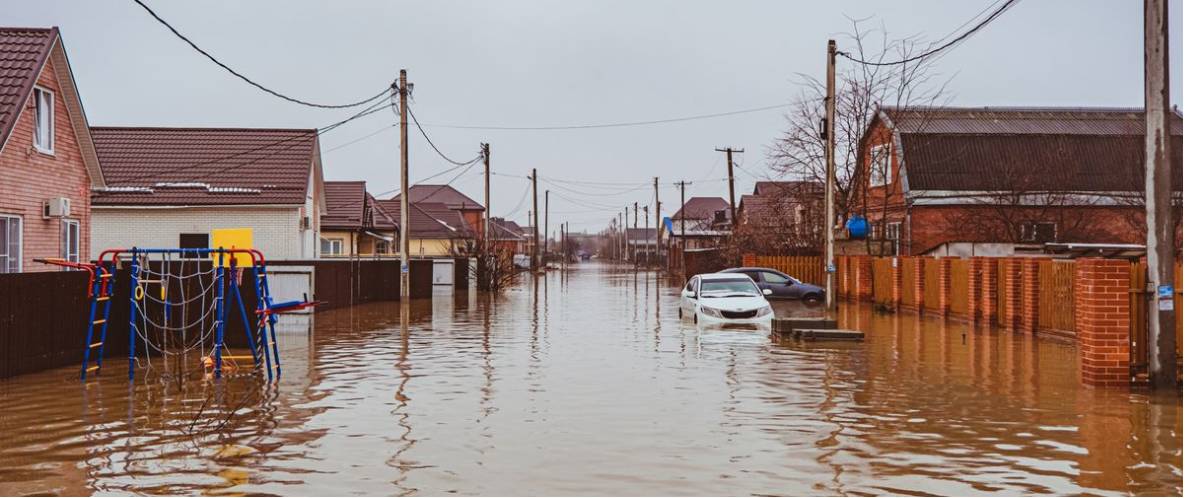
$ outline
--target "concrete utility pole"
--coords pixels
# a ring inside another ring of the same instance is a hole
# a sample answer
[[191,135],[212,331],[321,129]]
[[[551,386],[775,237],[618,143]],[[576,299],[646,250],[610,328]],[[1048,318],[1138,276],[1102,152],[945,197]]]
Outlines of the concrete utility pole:
[[744,153],[744,149],[735,149],[727,147],[723,149],[719,148],[715,149],[717,152],[726,152],[728,179],[729,200],[731,224],[734,228],[736,225],[736,214],[735,193],[733,167],[734,167],[733,156],[733,152]]
[[550,190],[546,189],[545,192],[544,228],[543,232],[545,235],[543,246],[542,256],[545,267],[547,263],[549,239],[550,239],[548,230],[549,226],[549,216],[550,210],[549,206]]
[[626,222],[626,220],[629,215],[629,208],[628,206],[624,208],[624,212],[620,217],[621,221],[622,233],[621,247],[622,247],[621,259],[626,262],[629,258],[628,249],[628,232]]
[[1149,380],[1153,388],[1176,388],[1177,373],[1174,299],[1174,225],[1171,214],[1172,183],[1170,149],[1171,145],[1170,124],[1168,58],[1169,49],[1168,32],[1168,0],[1145,0],[1144,34],[1145,54],[1145,101],[1146,123],[1145,148],[1145,201],[1146,223],[1148,314],[1147,324]]
[[400,176],[401,180],[400,211],[400,252],[401,256],[400,277],[400,301],[405,301],[410,297],[409,261],[410,243],[409,232],[410,228],[409,217],[409,171],[407,103],[408,92],[407,73],[405,69],[401,69],[399,78],[398,89],[400,105],[400,141],[401,169]]
[[684,258],[686,253],[687,247],[685,220],[688,213],[683,211],[686,205],[685,193],[686,181],[682,180],[676,184],[680,187],[680,206],[679,210],[680,218],[680,242],[681,256],[680,267],[682,272]]
[[827,62],[825,116],[825,131],[826,139],[825,154],[826,170],[824,231],[825,235],[825,262],[826,268],[825,305],[827,309],[832,310],[835,306],[835,291],[834,286],[835,268],[834,235],[833,227],[835,215],[834,193],[835,179],[835,71],[836,45],[834,40],[829,40],[827,46]]
[[[649,215],[649,206],[642,206],[643,213],[644,233],[643,243],[646,244],[649,237],[645,237],[646,230],[649,230],[649,224],[650,220]],[[644,257],[647,258],[646,262],[650,263],[649,262],[649,256],[647,256],[647,252],[649,251],[649,247],[644,247]]]
[[661,262],[659,247],[659,240],[661,237],[661,212],[658,187],[659,177],[654,177],[653,184],[656,208],[655,209],[655,213],[656,229],[654,233],[655,237],[655,261],[657,265]]
[[482,143],[481,147],[484,163],[484,199],[485,205],[484,218],[483,253],[489,253],[490,247],[489,240],[491,236],[490,223],[491,208],[490,205],[490,148],[489,143]]
[[532,183],[533,213],[533,243],[531,268],[533,272],[537,270],[539,266],[539,228],[537,184],[537,173],[535,168],[533,168],[531,177]]

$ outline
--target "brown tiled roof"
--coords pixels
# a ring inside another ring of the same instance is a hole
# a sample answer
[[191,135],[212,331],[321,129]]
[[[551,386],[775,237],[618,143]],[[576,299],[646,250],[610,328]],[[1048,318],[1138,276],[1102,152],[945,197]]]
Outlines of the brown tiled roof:
[[48,58],[54,42],[58,36],[58,28],[15,28],[5,27],[0,29],[0,145],[6,143],[20,113]]
[[[443,203],[451,209],[468,210],[485,210],[482,205],[449,185],[417,184],[409,187],[409,200],[413,203]],[[396,194],[391,200],[397,200],[400,196]]]
[[372,206],[373,226],[378,229],[385,230],[398,230],[398,223],[397,219],[393,217],[386,211],[375,197],[368,193],[366,194],[368,205]]
[[313,162],[317,154],[316,130],[302,129],[93,127],[91,131],[108,188],[93,193],[93,203],[97,205],[236,205],[269,204],[297,205],[305,202]]
[[766,196],[769,195],[798,195],[808,193],[819,194],[823,194],[823,186],[821,182],[805,180],[795,180],[791,181],[756,181],[753,194]]
[[[1145,116],[1142,109],[1089,108],[1061,109],[1057,108],[884,108],[901,138],[908,190],[977,191],[991,190],[1108,192],[1143,190]],[[1182,178],[1182,116],[1174,112],[1171,121],[1172,143],[1170,148],[1175,190],[1180,190]]]
[[365,181],[324,181],[326,207],[321,217],[321,228],[326,229],[336,229],[357,230],[364,227],[364,203],[367,195]]
[[695,219],[712,219],[716,211],[729,208],[729,203],[721,197],[691,197],[672,217],[673,221],[685,218],[690,220]]
[[[463,222],[459,213],[440,203],[411,203],[409,213],[409,237],[416,239],[444,239],[469,238],[474,235]],[[398,199],[390,199],[377,201],[382,210],[398,224],[401,217],[400,203]]]
[[522,229],[517,223],[501,218],[494,217],[490,219],[491,233],[492,231],[491,240],[508,241],[522,241],[524,238],[522,234]]

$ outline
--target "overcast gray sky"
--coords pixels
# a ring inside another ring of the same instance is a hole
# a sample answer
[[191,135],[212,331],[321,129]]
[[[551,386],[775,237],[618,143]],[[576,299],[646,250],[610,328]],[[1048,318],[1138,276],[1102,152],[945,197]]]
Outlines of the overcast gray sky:
[[[422,123],[513,126],[541,126],[649,120],[731,111],[789,102],[799,94],[796,73],[823,75],[827,38],[843,39],[852,16],[884,24],[892,35],[941,38],[980,12],[990,1],[839,2],[511,1],[354,2],[313,0],[188,2],[147,1],[151,8],[204,48],[253,79],[294,97],[319,102],[352,102],[381,91],[405,67],[415,87],[413,108]],[[719,118],[641,127],[554,131],[488,131],[429,128],[428,133],[446,153],[465,160],[477,154],[479,141],[493,144],[493,214],[504,215],[518,204],[528,184],[523,177],[535,166],[541,178],[637,183],[640,189],[540,184],[553,190],[552,225],[568,219],[574,230],[604,228],[612,212],[593,207],[651,201],[651,190],[642,186],[658,175],[665,216],[673,212],[679,201],[675,180],[696,180],[687,195],[727,195],[723,159],[715,146],[745,147],[738,176],[738,193],[752,189],[753,176],[767,173],[764,151],[784,126],[781,109]],[[176,39],[130,0],[72,1],[3,1],[3,25],[60,26],[91,125],[317,127],[345,118],[349,111],[312,109],[281,101],[237,80]],[[1142,106],[1142,2],[1135,0],[1024,0],[937,63],[937,72],[949,78],[953,106]],[[398,188],[398,133],[392,128],[338,150],[329,150],[392,125],[392,113],[377,113],[330,132],[321,138],[326,180],[364,179],[375,194]],[[413,131],[410,152],[414,181],[448,167]],[[1171,1],[1173,103],[1181,105],[1181,1]],[[481,202],[480,165],[453,184]],[[529,200],[513,217],[524,221]]]

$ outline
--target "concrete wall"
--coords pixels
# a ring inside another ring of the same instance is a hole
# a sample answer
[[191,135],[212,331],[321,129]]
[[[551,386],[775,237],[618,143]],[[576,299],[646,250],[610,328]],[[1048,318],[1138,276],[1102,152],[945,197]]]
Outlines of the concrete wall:
[[118,247],[178,247],[180,233],[209,233],[216,228],[252,228],[255,248],[261,250],[267,259],[309,259],[315,257],[316,235],[300,228],[300,210],[296,207],[279,207],[255,206],[250,207],[109,208],[96,206],[92,212],[91,259],[95,259],[103,249]]

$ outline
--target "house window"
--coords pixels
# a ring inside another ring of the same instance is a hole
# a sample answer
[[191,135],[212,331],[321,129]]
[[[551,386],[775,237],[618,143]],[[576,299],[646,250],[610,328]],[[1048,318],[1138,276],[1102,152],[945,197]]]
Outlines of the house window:
[[336,256],[342,255],[343,240],[339,239],[331,239],[321,238],[321,252],[323,255]]
[[63,219],[61,222],[61,228],[60,239],[61,243],[60,252],[60,257],[68,261],[75,262],[79,262],[79,249],[80,245],[79,238],[79,221],[75,220]]
[[[179,248],[186,249],[205,249],[209,248],[209,234],[205,233],[181,233],[179,236]],[[197,258],[200,256],[196,253],[184,254],[183,257],[190,258]]]
[[1044,243],[1055,241],[1057,236],[1057,225],[1053,222],[1027,222],[1022,224],[1021,231],[1021,241],[1026,242]]
[[872,147],[870,161],[870,186],[873,187],[885,186],[891,174],[890,168],[891,148],[889,144],[884,144]]
[[0,215],[0,273],[19,273],[21,269],[21,251],[22,245],[21,218],[16,216]]
[[53,121],[54,123],[53,92],[39,87],[35,87],[33,94],[35,111],[34,116],[35,129],[34,136],[34,145],[37,150],[48,153],[53,153],[54,132]]
[[388,254],[390,251],[390,243],[385,240],[381,240],[376,242],[375,249],[376,254]]
[[885,238],[888,240],[900,240],[901,236],[901,222],[892,222],[887,224],[886,223]]

